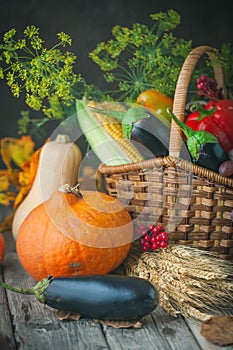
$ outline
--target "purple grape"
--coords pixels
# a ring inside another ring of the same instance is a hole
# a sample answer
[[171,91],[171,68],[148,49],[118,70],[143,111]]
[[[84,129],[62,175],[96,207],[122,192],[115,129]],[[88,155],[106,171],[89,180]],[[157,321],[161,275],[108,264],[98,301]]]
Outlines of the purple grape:
[[233,173],[233,160],[229,160],[224,162],[220,165],[219,170],[219,174],[221,174],[223,176],[227,177],[232,175]]
[[231,149],[228,153],[228,157],[232,160],[233,160],[233,149]]
[[198,93],[199,96],[203,95],[207,95],[210,99],[211,98],[223,99],[222,90],[222,89],[217,87],[217,83],[215,79],[207,77],[208,76],[203,75],[196,80],[197,85]]

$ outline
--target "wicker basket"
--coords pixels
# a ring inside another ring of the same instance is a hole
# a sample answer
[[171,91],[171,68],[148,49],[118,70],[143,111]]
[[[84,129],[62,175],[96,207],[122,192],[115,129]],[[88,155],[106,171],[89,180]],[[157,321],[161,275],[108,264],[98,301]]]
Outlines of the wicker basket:
[[[141,162],[118,166],[108,166],[101,164],[98,171],[103,174],[108,193],[124,202],[136,225],[143,223],[147,225],[153,223],[162,224],[168,233],[170,244],[177,244],[188,245],[205,250],[215,251],[222,259],[233,259],[233,228],[230,213],[233,207],[233,179],[224,177],[214,172],[193,164],[190,160],[185,160],[180,157],[182,142],[181,132],[172,120],[170,135],[169,156],[159,157]],[[183,122],[188,88],[193,71],[197,63],[203,54],[208,54],[211,59],[215,57],[215,49],[208,46],[199,46],[190,52],[183,65],[178,80],[174,97],[173,112]],[[214,74],[219,86],[224,87],[223,70],[221,66],[214,64]]]

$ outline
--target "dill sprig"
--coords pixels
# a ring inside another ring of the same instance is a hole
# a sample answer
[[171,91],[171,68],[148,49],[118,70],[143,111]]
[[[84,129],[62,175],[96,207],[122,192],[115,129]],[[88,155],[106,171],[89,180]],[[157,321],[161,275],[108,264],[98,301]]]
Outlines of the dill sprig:
[[[63,32],[57,33],[58,41],[50,48],[45,47],[45,41],[40,37],[39,28],[33,25],[27,26],[20,37],[14,28],[6,32],[0,44],[0,79],[4,79],[10,88],[13,95],[18,98],[23,94],[26,104],[35,111],[41,111],[44,115],[42,120],[30,118],[28,113],[22,113],[22,118],[18,121],[19,133],[26,133],[30,125],[34,129],[39,128],[51,119],[64,120],[74,111],[75,99],[81,99],[84,95],[87,99],[102,100],[120,100],[126,102],[134,102],[139,94],[145,90],[153,88],[173,98],[177,81],[183,62],[192,49],[192,41],[175,37],[173,32],[180,23],[180,14],[171,8],[169,11],[151,14],[152,23],[150,27],[144,24],[136,23],[130,28],[117,25],[112,28],[112,38],[105,42],[100,42],[95,49],[89,53],[90,58],[99,66],[103,73],[105,80],[113,86],[106,91],[102,91],[92,84],[87,84],[82,75],[74,70],[77,57],[74,53],[65,50],[66,46],[71,46],[72,40],[70,36]],[[219,52],[219,59],[225,70],[226,85],[229,91],[229,95],[232,99],[233,57],[231,44],[223,44]],[[213,76],[212,62],[207,60],[206,68],[196,68],[191,80],[190,93],[194,85],[196,91],[196,78],[203,74]]]
[[113,38],[107,41],[99,43],[95,49],[89,53],[91,58],[99,67],[102,71],[106,72],[104,76],[107,82],[116,84],[116,90],[121,93],[117,95],[122,99],[126,99],[135,100],[139,93],[149,88],[154,88],[172,97],[173,97],[178,76],[183,62],[192,48],[192,40],[187,41],[181,38],[176,38],[172,32],[180,22],[180,15],[176,11],[171,9],[166,12],[159,12],[150,16],[154,23],[150,28],[144,24],[136,23],[131,28],[123,27],[119,25],[113,26],[112,33]]
[[75,97],[73,90],[78,83],[83,88],[84,80],[81,75],[74,72],[74,65],[77,57],[72,52],[60,50],[73,42],[69,35],[63,32],[57,34],[58,42],[50,49],[44,47],[44,41],[39,35],[39,28],[32,25],[25,28],[22,38],[16,38],[16,30],[12,29],[5,33],[3,37],[3,41],[0,45],[0,78],[5,79],[10,88],[13,95],[18,98],[24,91],[26,104],[35,111],[42,111],[47,118],[64,119],[64,108],[70,106],[74,103]]

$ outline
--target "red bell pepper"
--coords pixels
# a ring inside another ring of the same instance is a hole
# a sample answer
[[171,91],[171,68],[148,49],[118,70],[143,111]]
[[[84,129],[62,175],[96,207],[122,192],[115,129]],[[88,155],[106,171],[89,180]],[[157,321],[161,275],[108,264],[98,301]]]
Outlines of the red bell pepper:
[[227,154],[233,147],[233,100],[224,100],[214,101],[210,100],[204,107],[200,105],[197,106],[197,110],[188,115],[186,120],[186,124],[194,130],[203,130],[208,132],[216,136],[220,144]]

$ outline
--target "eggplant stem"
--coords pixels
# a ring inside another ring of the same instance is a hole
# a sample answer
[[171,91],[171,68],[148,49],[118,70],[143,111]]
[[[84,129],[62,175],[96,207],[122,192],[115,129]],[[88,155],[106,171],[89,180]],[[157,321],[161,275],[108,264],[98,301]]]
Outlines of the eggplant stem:
[[0,282],[0,286],[1,286],[6,289],[17,293],[29,295],[33,295],[42,303],[44,303],[45,302],[44,293],[49,284],[51,280],[50,276],[49,278],[44,278],[37,283],[36,285],[31,288],[28,288],[28,289],[16,287],[5,283],[6,282]]
[[4,288],[17,293],[24,294],[33,295],[34,293],[35,292],[31,289],[27,289],[15,287],[11,285],[9,285],[3,282],[0,282],[0,286],[4,287]]

